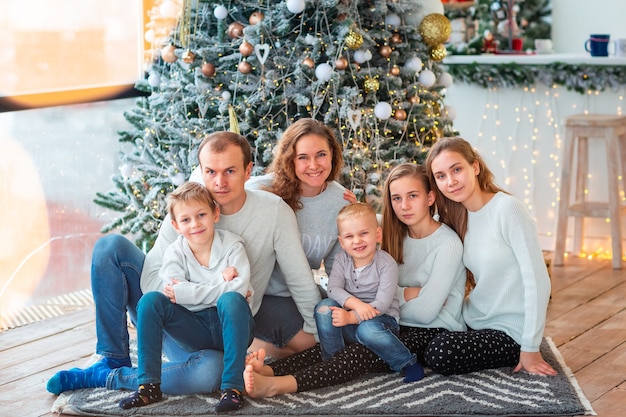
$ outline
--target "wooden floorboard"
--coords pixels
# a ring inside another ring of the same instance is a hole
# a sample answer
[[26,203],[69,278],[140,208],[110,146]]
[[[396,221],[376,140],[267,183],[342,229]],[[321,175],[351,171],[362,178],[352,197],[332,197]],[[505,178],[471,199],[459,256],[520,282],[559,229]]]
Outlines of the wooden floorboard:
[[[548,310],[545,334],[552,338],[598,415],[602,417],[626,417],[626,313],[626,270],[612,270],[610,260],[592,260],[568,257],[564,267],[551,267],[552,287],[552,296]],[[0,333],[0,416],[54,417],[50,410],[56,397],[45,391],[45,385],[49,377],[59,370],[84,365],[94,352],[95,344],[95,327],[93,306],[81,310]]]

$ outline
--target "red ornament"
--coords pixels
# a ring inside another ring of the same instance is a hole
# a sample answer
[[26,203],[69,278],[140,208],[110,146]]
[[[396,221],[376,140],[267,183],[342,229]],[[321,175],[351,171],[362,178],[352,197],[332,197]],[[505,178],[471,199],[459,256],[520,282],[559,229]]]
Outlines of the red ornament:
[[402,121],[406,120],[407,116],[407,114],[405,110],[401,109],[396,109],[394,113],[394,118],[397,120]]
[[254,46],[250,43],[244,40],[241,44],[239,48],[240,53],[244,56],[246,57],[251,56],[254,52]]
[[201,69],[202,74],[206,77],[210,77],[209,78],[214,76],[216,72],[215,66],[213,64],[205,62],[202,66]]
[[348,66],[349,62],[348,61],[345,57],[339,57],[335,62],[335,68],[339,70],[345,70]]
[[227,30],[228,36],[234,39],[241,38],[239,37],[243,36],[243,31],[244,27],[241,23],[237,22],[232,22],[229,26]]
[[264,19],[264,15],[263,12],[259,11],[256,11],[252,13],[249,18],[249,22],[252,26],[253,25],[260,23]]
[[238,70],[243,74],[248,74],[252,71],[252,67],[250,63],[246,61],[241,61],[238,66]]

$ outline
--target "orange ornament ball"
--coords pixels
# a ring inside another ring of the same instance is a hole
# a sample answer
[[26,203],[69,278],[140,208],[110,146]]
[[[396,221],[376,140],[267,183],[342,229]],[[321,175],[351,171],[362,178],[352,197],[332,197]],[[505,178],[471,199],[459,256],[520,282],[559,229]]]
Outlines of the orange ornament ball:
[[394,113],[394,118],[397,120],[402,121],[406,120],[407,116],[407,114],[405,110],[403,109],[396,109]]
[[302,64],[307,66],[308,67],[312,69],[313,68],[315,64],[313,60],[311,58],[307,57],[302,62]]
[[380,47],[379,50],[380,55],[386,58],[387,58],[391,55],[392,51],[392,49],[391,47],[387,45],[384,45]]
[[397,45],[402,43],[402,37],[400,34],[396,33],[395,33],[391,36],[390,41],[390,42]]
[[175,49],[176,49],[174,45],[169,45],[164,47],[161,51],[161,58],[166,62],[171,63],[175,62],[178,58],[175,53]]
[[348,61],[345,57],[339,57],[335,62],[335,68],[339,70],[345,70],[348,66],[349,62]]
[[390,74],[394,76],[398,76],[400,73],[400,69],[399,67],[394,65],[390,70]]
[[204,63],[201,68],[201,71],[204,76],[209,78],[214,76],[216,72],[215,66],[213,64],[209,63]]
[[186,63],[190,64],[194,62],[195,58],[195,54],[192,52],[188,50],[184,52],[182,56],[182,60]]
[[254,52],[254,46],[250,43],[246,41],[243,41],[240,46],[239,50],[242,55],[246,57],[251,56]]
[[243,31],[244,27],[241,23],[237,22],[232,22],[229,26],[227,30],[228,36],[234,39],[241,38],[239,37],[243,36]]
[[252,67],[250,63],[246,61],[243,61],[238,64],[238,70],[243,74],[248,74],[252,71]]
[[255,25],[259,23],[264,20],[264,16],[263,12],[259,11],[256,11],[252,13],[249,18],[249,22],[251,25]]
[[419,96],[415,95],[410,97],[409,98],[409,102],[414,105],[418,104],[420,103],[420,99]]

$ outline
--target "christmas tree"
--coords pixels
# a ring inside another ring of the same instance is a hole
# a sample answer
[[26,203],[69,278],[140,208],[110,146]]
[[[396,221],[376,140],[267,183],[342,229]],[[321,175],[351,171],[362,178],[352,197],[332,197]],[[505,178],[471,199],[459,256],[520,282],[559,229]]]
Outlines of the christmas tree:
[[[444,43],[452,31],[440,0],[322,0],[314,2],[299,0],[251,2],[236,0],[223,3],[167,0],[153,9],[148,27],[155,46],[146,77],[135,86],[149,95],[138,99],[136,108],[124,115],[134,128],[120,133],[123,150],[120,154],[120,173],[113,176],[114,190],[96,195],[95,203],[123,214],[104,228],[103,232],[119,229],[122,233],[134,235],[136,243],[145,249],[151,247],[165,213],[165,196],[188,177],[197,164],[196,149],[205,134],[220,130],[229,130],[235,120],[241,134],[248,138],[254,151],[254,174],[260,174],[271,160],[273,146],[290,123],[302,117],[317,118],[332,127],[343,146],[346,165],[341,181],[361,199],[376,204],[387,170],[395,164],[409,161],[422,162],[430,144],[438,137],[452,134],[454,110],[444,105],[444,92],[453,80],[439,65],[446,53]],[[173,31],[162,27],[173,19],[176,23]]]

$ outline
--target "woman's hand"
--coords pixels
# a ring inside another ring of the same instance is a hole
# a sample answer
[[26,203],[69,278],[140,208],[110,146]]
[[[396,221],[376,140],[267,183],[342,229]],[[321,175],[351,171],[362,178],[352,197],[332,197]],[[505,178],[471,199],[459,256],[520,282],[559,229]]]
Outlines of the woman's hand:
[[542,375],[547,376],[552,376],[557,375],[557,371],[550,365],[544,360],[540,352],[525,352],[521,351],[520,354],[520,359],[518,365],[515,367],[514,372],[520,371],[523,369],[532,374]]
[[409,301],[413,299],[418,297],[421,287],[405,287],[404,290],[404,299],[405,301]]
[[347,189],[346,189],[343,196],[345,200],[346,200],[351,203],[355,203],[357,200],[356,196],[351,190]]

